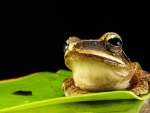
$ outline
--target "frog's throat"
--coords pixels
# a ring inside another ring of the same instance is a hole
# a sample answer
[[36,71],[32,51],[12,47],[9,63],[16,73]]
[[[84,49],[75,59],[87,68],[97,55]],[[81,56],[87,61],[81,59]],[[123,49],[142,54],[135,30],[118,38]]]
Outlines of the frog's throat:
[[129,73],[130,72],[126,70],[128,69],[122,68],[118,68],[109,66],[104,63],[98,63],[94,61],[87,61],[89,62],[83,61],[73,61],[71,65],[73,73],[73,77],[77,86],[84,90],[97,91],[109,90],[126,89],[128,86],[129,88],[129,79],[125,79],[128,77]]

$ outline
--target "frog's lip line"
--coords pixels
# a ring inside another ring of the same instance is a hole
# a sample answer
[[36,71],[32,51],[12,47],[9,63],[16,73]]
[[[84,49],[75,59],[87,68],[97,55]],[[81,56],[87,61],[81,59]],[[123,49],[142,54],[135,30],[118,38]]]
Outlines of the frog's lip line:
[[[100,55],[90,54],[83,53],[75,52],[70,52],[73,54],[78,54],[82,56],[85,56],[91,58],[91,57],[95,58],[106,61],[107,62],[109,62],[113,64],[123,64],[125,63],[119,60],[114,60],[110,58],[105,57],[101,55],[100,57]],[[69,57],[71,56],[67,54],[66,56],[65,54],[65,60],[68,56]]]
[[88,57],[89,56],[90,57],[94,57],[98,59],[102,59],[106,61],[106,62],[110,62],[118,64],[126,64],[124,62],[114,57],[103,52],[97,52],[99,53],[92,51],[87,51],[89,52],[85,51],[87,52],[81,51],[83,52],[75,51],[66,51],[65,53],[65,57],[66,59],[67,54],[71,52],[72,53],[86,55]]

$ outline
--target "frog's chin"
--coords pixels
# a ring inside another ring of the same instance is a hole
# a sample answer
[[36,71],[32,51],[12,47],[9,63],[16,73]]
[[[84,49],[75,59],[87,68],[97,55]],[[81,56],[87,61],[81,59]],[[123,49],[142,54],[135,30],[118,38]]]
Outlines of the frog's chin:
[[75,60],[71,62],[72,72],[73,70],[73,76],[76,86],[77,86],[84,90],[95,91],[111,90],[115,90],[126,89],[129,85],[129,76],[131,75],[129,70],[124,67],[118,67],[106,64],[107,63],[102,62],[98,62],[94,60],[91,60],[91,62],[88,58],[87,61],[82,59],[83,60]]

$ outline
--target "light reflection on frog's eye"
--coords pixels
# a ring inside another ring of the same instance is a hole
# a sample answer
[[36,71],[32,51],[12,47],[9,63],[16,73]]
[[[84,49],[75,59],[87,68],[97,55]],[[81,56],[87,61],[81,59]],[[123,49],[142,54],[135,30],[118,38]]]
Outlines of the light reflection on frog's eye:
[[122,45],[122,42],[119,38],[115,37],[114,38],[110,38],[108,41],[109,43],[115,46],[119,46]]
[[66,42],[63,44],[63,49],[66,50],[69,46]]

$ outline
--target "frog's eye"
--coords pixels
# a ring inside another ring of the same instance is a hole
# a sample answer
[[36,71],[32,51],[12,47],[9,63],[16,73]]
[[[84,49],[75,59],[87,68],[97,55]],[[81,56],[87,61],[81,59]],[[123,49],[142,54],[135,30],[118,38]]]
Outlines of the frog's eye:
[[64,51],[69,47],[69,46],[70,45],[65,42],[63,46]]
[[122,49],[122,45],[123,43],[119,35],[115,34],[109,34],[105,39],[105,45],[107,49],[111,52],[116,53],[120,52]]
[[113,45],[115,46],[119,46],[122,45],[122,42],[119,38],[115,37],[110,39],[109,38],[108,42]]

